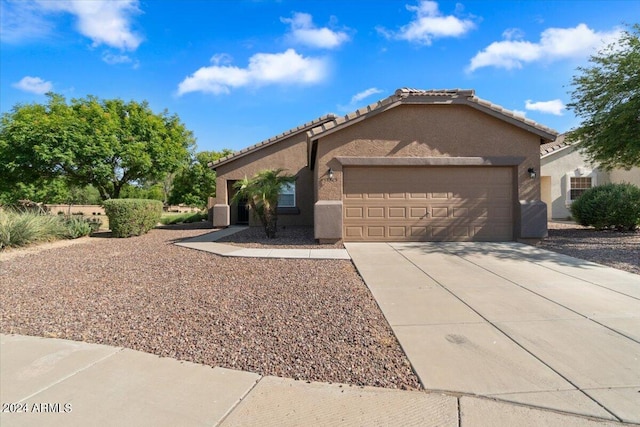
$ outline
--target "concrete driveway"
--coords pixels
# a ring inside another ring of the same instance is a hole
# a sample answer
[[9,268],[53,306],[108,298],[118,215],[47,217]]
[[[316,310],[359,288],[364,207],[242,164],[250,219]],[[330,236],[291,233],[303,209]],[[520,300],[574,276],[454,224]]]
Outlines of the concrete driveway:
[[346,248],[389,322],[425,388],[489,396],[504,400],[608,419],[640,423],[640,276],[518,243],[346,243]]

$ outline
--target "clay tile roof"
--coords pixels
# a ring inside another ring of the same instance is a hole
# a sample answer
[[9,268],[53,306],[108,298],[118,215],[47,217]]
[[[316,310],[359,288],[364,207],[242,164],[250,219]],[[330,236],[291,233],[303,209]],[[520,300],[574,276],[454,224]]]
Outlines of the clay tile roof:
[[565,134],[560,134],[555,141],[547,143],[540,145],[540,155],[542,159],[547,156],[562,150],[574,144],[565,140]]
[[222,158],[214,162],[208,164],[209,167],[213,169],[224,164],[270,145],[274,144],[297,133],[303,132],[327,121],[335,119],[337,117],[332,114],[327,114],[311,121],[288,130],[282,133],[253,145],[235,152],[231,155]]
[[397,90],[390,96],[344,116],[340,117],[309,130],[306,134],[310,140],[322,134],[327,134],[371,116],[403,104],[465,104],[537,134],[545,140],[554,140],[558,134],[556,131],[495,104],[475,96],[475,91],[471,89],[454,89],[424,90],[409,88],[402,88]]

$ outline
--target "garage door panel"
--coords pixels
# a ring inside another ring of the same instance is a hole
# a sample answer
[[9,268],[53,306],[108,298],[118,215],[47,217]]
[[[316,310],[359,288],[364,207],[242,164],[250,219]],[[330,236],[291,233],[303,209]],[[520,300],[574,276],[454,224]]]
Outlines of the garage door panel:
[[388,229],[388,237],[392,238],[396,238],[400,237],[404,238],[406,235],[406,231],[405,226],[389,226]]
[[489,213],[489,209],[487,208],[479,207],[475,207],[470,210],[470,215],[477,218],[487,218],[487,217]]
[[429,196],[430,199],[445,199],[445,200],[450,198],[450,194],[447,192],[441,192],[439,193],[430,193]]
[[410,217],[414,219],[421,219],[427,216],[428,211],[427,207],[411,207],[410,210]]
[[365,230],[366,231],[366,235],[371,238],[382,238],[386,237],[385,234],[385,227],[383,226],[367,226]]
[[452,227],[452,236],[457,238],[462,237],[472,237],[473,233],[470,233],[470,227],[466,226],[456,226]]
[[445,241],[486,240],[504,241],[513,239],[513,175],[510,167],[433,167],[413,168],[391,167],[345,167],[344,172],[344,240],[398,241],[409,240]]
[[512,214],[512,210],[506,207],[500,208],[502,207],[495,207],[489,209],[490,213],[493,218],[500,219],[511,220]]
[[364,232],[363,234],[364,227],[362,226],[346,226],[345,229],[345,240],[352,239],[359,239],[361,240],[364,236]]
[[351,199],[362,200],[364,197],[364,195],[359,193],[354,193],[346,194],[345,192],[344,197],[346,199]]
[[373,219],[375,218],[379,218],[384,219],[385,217],[385,208],[383,207],[368,207],[367,210],[367,218]]
[[431,231],[430,235],[434,238],[443,240],[446,239],[449,233],[448,227],[444,226],[435,226],[435,225],[430,227]]
[[469,209],[467,208],[454,208],[453,211],[453,218],[467,218],[469,215]]
[[361,207],[346,207],[345,210],[345,218],[350,219],[363,219],[364,217],[363,213],[364,209]]
[[449,215],[449,209],[446,207],[432,207],[431,210],[431,217],[434,218],[447,218]]
[[404,207],[389,207],[388,210],[389,215],[388,213],[389,218],[406,218],[407,214],[406,213],[407,209]]

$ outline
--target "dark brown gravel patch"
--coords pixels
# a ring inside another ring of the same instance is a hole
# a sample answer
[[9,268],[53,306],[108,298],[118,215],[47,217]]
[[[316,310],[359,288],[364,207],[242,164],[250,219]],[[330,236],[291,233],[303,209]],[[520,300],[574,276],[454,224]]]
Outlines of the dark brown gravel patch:
[[275,238],[271,239],[266,237],[263,227],[251,227],[218,240],[221,243],[226,243],[239,246],[253,248],[275,248],[320,249],[345,248],[341,242],[333,244],[320,244],[316,242],[314,235],[314,231],[312,227],[279,227]]
[[549,222],[549,236],[537,244],[538,247],[586,260],[609,266],[640,275],[640,229],[633,232],[622,232],[610,230],[598,231],[592,228],[584,227],[571,223],[559,223]]
[[94,238],[88,243],[52,249],[9,259],[0,263],[0,328],[1,332],[69,339],[125,347],[198,363],[296,379],[417,390],[420,385],[397,341],[370,293],[349,261],[324,260],[225,258],[176,246],[172,242],[211,231],[183,226],[153,230],[147,235],[128,239]]

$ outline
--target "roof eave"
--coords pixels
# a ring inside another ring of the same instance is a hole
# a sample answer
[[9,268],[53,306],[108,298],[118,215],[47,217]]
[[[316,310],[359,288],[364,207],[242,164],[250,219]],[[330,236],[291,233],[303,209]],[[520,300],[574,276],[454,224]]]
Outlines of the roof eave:
[[460,89],[425,91],[406,89],[399,89],[392,95],[375,103],[349,114],[310,129],[307,133],[308,145],[313,140],[326,136],[378,114],[403,104],[410,105],[467,105],[508,123],[532,133],[547,141],[554,141],[558,135],[557,131],[515,114],[509,110],[476,97],[474,90]]
[[476,109],[501,120],[539,136],[543,139],[551,142],[555,140],[559,133],[549,128],[544,128],[532,121],[517,117],[509,112],[508,110],[493,108],[474,101],[465,100],[464,104]]
[[220,159],[207,165],[212,171],[219,167],[234,161],[267,147],[286,139],[299,134],[328,121],[334,120],[336,116],[332,114],[327,114],[297,127],[284,132],[276,136],[260,142],[251,146],[238,151],[229,156]]

